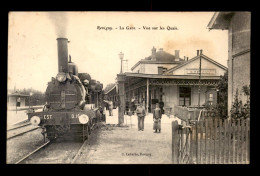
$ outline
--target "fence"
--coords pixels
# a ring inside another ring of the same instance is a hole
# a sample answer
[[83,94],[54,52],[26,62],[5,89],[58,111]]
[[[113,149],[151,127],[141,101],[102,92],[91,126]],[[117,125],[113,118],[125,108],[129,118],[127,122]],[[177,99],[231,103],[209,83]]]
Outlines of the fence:
[[[250,119],[234,120],[230,120],[226,119],[224,120],[217,118],[210,118],[209,116],[205,117],[207,113],[203,112],[202,118],[198,121],[194,120],[189,120],[195,118],[195,114],[201,113],[202,111],[193,110],[195,111],[179,112],[183,116],[180,118],[188,119],[188,123],[178,124],[176,120],[172,122],[172,157],[173,163],[180,164],[248,164],[250,161]],[[190,119],[186,118],[189,117]]]

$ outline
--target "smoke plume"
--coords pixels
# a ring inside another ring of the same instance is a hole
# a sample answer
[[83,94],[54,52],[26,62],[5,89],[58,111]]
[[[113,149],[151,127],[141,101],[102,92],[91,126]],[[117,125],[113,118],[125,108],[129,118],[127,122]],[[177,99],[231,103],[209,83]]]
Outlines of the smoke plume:
[[67,13],[65,12],[48,12],[48,15],[50,19],[54,25],[56,33],[56,34],[58,38],[67,37],[66,34],[67,36],[67,24],[68,20],[67,17]]

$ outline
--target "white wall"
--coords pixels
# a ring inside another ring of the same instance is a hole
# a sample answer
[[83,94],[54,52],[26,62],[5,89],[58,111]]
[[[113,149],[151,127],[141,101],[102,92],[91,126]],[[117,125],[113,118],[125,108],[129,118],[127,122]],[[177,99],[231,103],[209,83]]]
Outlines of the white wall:
[[168,69],[172,68],[178,64],[144,64],[145,66],[145,73],[148,74],[158,74],[158,67],[164,67]]
[[[163,101],[165,105],[165,107],[171,107],[178,106],[179,104],[179,87],[183,87],[182,86],[172,85],[164,85],[163,88],[164,95],[163,96]],[[195,106],[198,105],[198,86],[192,86],[191,89],[191,106]],[[200,105],[201,105],[205,104],[206,96],[207,86],[201,86],[200,97]]]

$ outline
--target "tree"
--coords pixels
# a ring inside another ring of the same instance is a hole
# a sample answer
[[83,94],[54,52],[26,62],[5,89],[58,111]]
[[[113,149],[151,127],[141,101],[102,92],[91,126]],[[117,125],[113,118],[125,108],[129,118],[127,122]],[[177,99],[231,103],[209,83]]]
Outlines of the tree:
[[22,90],[18,90],[18,92],[19,92],[26,95],[30,95],[31,92],[32,94],[29,99],[29,97],[26,98],[25,102],[26,106],[27,106],[31,105],[29,106],[41,105],[45,104],[45,93],[41,92],[42,91],[35,90],[31,88],[29,89],[25,89],[25,88]]
[[239,97],[238,89],[236,89],[236,93],[234,99],[233,103],[232,101],[231,114],[231,118],[234,119],[240,119],[245,118],[243,119],[250,118],[250,85],[248,86],[244,86],[242,87],[242,91],[247,98],[247,102],[243,105],[242,101]]
[[226,73],[222,76],[221,77],[219,82],[217,86],[218,92],[218,101],[216,106],[216,110],[219,117],[220,115],[220,118],[227,118],[228,116],[228,85],[228,72],[224,72]]

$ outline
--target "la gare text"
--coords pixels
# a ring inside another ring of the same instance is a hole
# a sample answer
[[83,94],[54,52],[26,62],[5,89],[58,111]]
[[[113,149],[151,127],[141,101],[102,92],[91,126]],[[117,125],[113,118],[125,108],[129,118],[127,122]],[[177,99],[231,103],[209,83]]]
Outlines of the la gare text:
[[175,26],[168,26],[164,27],[160,26],[158,27],[154,26],[156,27],[144,26],[140,27],[128,26],[123,26],[113,27],[101,26],[97,26],[97,30],[104,30],[108,31],[115,30],[129,30],[127,31],[134,30],[169,30],[167,31],[173,30],[177,30],[179,29]]

